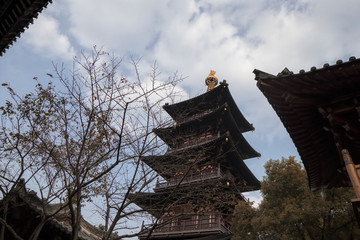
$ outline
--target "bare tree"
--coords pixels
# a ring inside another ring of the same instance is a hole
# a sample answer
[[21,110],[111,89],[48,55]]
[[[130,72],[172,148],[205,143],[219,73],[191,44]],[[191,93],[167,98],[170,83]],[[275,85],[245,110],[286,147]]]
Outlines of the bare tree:
[[[144,81],[139,72],[139,61],[131,59],[135,74],[134,80],[127,79],[119,72],[122,61],[101,50],[94,48],[90,55],[82,54],[81,59],[76,57],[69,77],[64,66],[54,65],[55,75],[48,74],[53,80],[46,86],[37,83],[35,91],[22,97],[7,85],[11,98],[2,108],[1,144],[0,187],[2,198],[5,200],[23,177],[29,185],[37,187],[43,201],[43,212],[40,223],[31,235],[31,239],[37,239],[44,224],[61,211],[67,211],[71,219],[72,239],[78,239],[82,220],[81,211],[84,205],[92,202],[98,206],[104,219],[103,239],[109,239],[124,219],[140,210],[130,207],[129,194],[134,191],[141,191],[149,187],[157,175],[139,160],[144,156],[157,153],[162,150],[162,143],[151,133],[155,126],[166,126],[169,120],[158,111],[165,102],[172,102],[178,95],[176,84],[183,79],[176,74],[164,81],[160,80],[156,62],[152,67],[152,72]],[[1,233],[3,237],[6,228],[18,239],[22,239],[6,222],[6,209],[3,209],[1,219]],[[48,212],[48,206],[52,203],[57,203],[58,208]]]

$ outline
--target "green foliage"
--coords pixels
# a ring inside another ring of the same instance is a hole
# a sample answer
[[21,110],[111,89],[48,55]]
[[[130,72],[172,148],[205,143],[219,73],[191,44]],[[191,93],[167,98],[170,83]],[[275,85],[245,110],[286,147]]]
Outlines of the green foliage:
[[244,239],[302,239],[306,240],[319,239],[360,239],[360,231],[357,225],[352,209],[350,199],[355,196],[351,188],[340,188],[315,192],[311,192],[308,186],[306,173],[302,166],[292,156],[287,159],[277,160],[270,160],[265,165],[266,175],[262,181],[261,192],[263,196],[263,200],[258,208],[253,208],[245,203],[239,203],[236,207],[233,221],[232,230],[234,234],[233,240]]

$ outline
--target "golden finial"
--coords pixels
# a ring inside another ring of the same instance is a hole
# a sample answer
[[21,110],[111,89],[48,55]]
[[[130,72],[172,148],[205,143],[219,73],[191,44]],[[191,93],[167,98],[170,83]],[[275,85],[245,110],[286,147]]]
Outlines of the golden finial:
[[207,92],[213,89],[214,89],[218,82],[218,78],[214,76],[216,72],[217,71],[211,70],[210,69],[210,73],[209,75],[205,80],[206,85],[208,86],[207,91]]

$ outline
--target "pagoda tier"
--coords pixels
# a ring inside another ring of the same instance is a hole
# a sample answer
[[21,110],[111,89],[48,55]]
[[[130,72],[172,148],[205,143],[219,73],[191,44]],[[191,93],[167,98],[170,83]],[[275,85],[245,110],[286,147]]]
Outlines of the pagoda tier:
[[208,92],[198,96],[185,101],[170,105],[166,104],[163,108],[174,120],[176,124],[180,124],[184,121],[188,121],[191,119],[199,118],[200,116],[212,111],[223,105],[227,103],[232,112],[232,114],[239,128],[242,133],[249,131],[254,130],[253,126],[246,120],[238,108],[232,97],[228,88],[228,85],[225,80],[219,84],[219,86]]
[[180,151],[183,149],[190,151],[193,149],[196,150],[204,144],[210,142],[215,141],[223,136],[230,136],[233,140],[235,146],[240,155],[242,160],[248,159],[249,158],[260,157],[260,154],[253,149],[246,140],[240,132],[234,131],[232,127],[215,130],[217,129],[210,129],[212,128],[199,129],[199,132],[194,130],[192,134],[190,131],[187,135],[185,131],[181,132],[176,129],[172,128],[164,129],[159,130],[163,132],[169,132],[169,135],[174,137],[171,139],[166,139],[172,142],[172,144],[168,144],[169,148],[165,155],[173,152]]
[[171,148],[176,148],[176,146],[182,146],[192,144],[191,139],[198,142],[204,139],[212,138],[223,134],[224,132],[229,131],[234,139],[240,139],[242,152],[248,153],[247,157],[243,156],[244,159],[260,156],[247,142],[241,133],[244,131],[240,124],[236,120],[233,114],[235,111],[230,107],[228,103],[225,103],[215,109],[209,111],[198,118],[191,118],[179,124],[172,127],[155,129],[152,131],[159,137]]
[[186,166],[194,168],[203,166],[210,163],[216,165],[221,164],[223,171],[229,171],[234,177],[235,181],[240,189],[250,191],[260,189],[260,183],[252,173],[243,161],[243,156],[249,157],[256,157],[260,155],[256,152],[246,153],[241,152],[243,145],[241,141],[233,139],[228,131],[227,133],[221,136],[213,138],[208,141],[174,151],[171,151],[161,156],[151,156],[145,157],[141,160],[144,162],[166,180],[173,178],[175,174],[184,169],[184,166]]
[[[233,204],[239,201],[247,201],[247,199],[243,196],[241,192],[231,181],[231,176],[224,176],[220,178],[212,178],[197,182],[197,184],[193,184],[183,185],[179,184],[171,188],[167,188],[167,191],[163,191],[148,193],[138,193],[130,195],[130,199],[136,203],[139,206],[154,216],[159,218],[164,213],[170,211],[177,215],[186,214],[191,214],[195,213],[202,214],[207,212],[209,208],[222,214],[230,217],[233,212]],[[180,206],[186,206],[186,212],[179,211]],[[206,196],[201,198],[198,196]]]

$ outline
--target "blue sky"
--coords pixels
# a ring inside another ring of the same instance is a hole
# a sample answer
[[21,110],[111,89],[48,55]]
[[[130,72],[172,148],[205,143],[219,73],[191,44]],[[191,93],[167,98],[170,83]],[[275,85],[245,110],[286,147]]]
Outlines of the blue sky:
[[[218,79],[226,79],[235,100],[248,121],[254,124],[256,131],[245,134],[245,137],[256,150],[262,154],[261,159],[250,159],[245,161],[260,181],[264,173],[263,166],[266,160],[299,155],[286,131],[271,107],[257,88],[252,72],[254,68],[276,74],[286,67],[297,73],[300,69],[308,70],[313,66],[320,67],[327,62],[333,65],[337,59],[347,60],[351,56],[360,56],[360,40],[359,16],[360,2],[356,0],[316,0],[257,0],[253,1],[241,0],[206,1],[152,0],[135,0],[131,1],[109,0],[100,1],[92,0],[55,0],[40,15],[29,28],[0,59],[0,83],[7,82],[17,91],[26,92],[32,90],[35,83],[32,79],[36,76],[40,79],[48,79],[46,73],[53,73],[52,63],[63,63],[70,66],[73,56],[81,54],[81,50],[90,50],[93,45],[101,46],[106,50],[128,61],[130,56],[142,57],[140,70],[148,74],[151,65],[156,59],[163,78],[170,76],[176,71],[187,77],[180,85],[189,96],[193,97],[207,91],[203,81],[211,69],[216,70]],[[0,88],[0,103],[4,102],[6,91]],[[251,194],[251,200],[259,199],[259,194]]]

